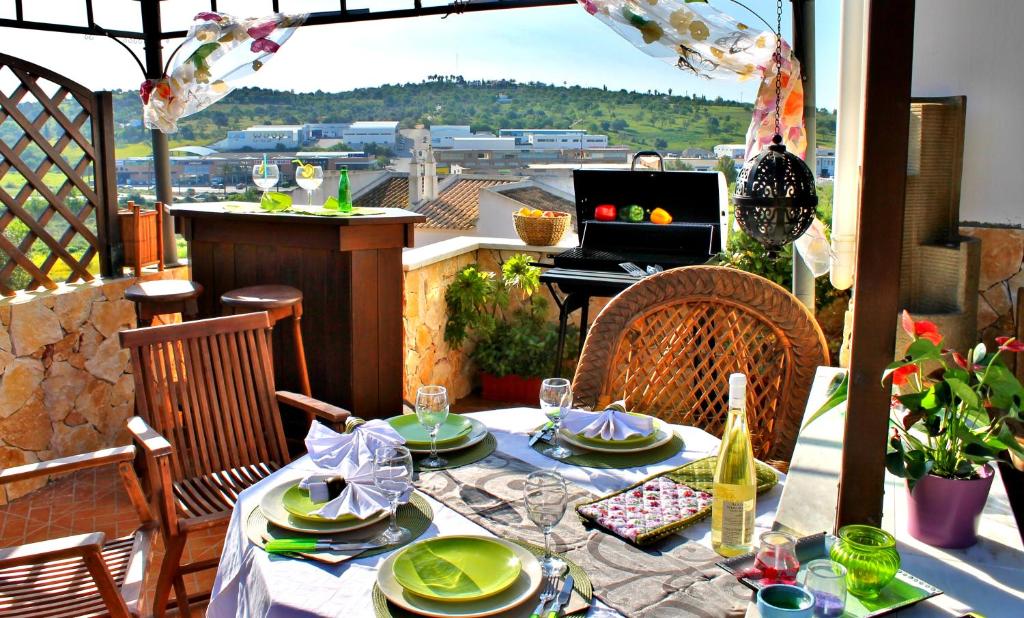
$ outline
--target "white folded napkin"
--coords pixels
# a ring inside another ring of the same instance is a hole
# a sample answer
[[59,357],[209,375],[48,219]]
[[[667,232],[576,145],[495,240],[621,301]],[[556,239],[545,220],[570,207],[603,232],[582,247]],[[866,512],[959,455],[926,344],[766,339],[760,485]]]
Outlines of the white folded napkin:
[[606,440],[622,440],[635,435],[645,436],[651,434],[653,430],[653,419],[648,416],[637,416],[626,413],[621,402],[615,402],[601,412],[591,412],[573,409],[568,411],[562,419],[562,426],[572,433],[591,438],[598,438]]
[[[390,507],[388,497],[374,486],[372,458],[361,465],[355,466],[346,463],[344,473],[325,470],[311,475],[301,480],[299,486],[308,490],[313,499],[327,496],[327,481],[340,476],[346,480],[346,486],[338,497],[329,501],[312,514],[332,519],[350,513],[361,520]],[[407,502],[411,493],[411,485],[399,499],[399,503]]]
[[[347,485],[340,495],[313,513],[328,518],[335,518],[343,514],[350,514],[362,519],[389,507],[389,501],[385,494],[373,485],[373,453],[378,447],[404,444],[404,439],[387,422],[380,420],[371,420],[357,427],[347,434],[340,434],[317,422],[312,423],[305,442],[310,459],[316,466],[316,471],[300,481],[300,487],[309,490],[312,497],[326,496],[326,483],[330,478],[343,477]],[[399,499],[400,503],[407,502],[411,491],[411,485]]]
[[341,434],[318,422],[313,422],[305,439],[308,455],[319,468],[338,469],[344,461],[351,460],[355,462],[372,461],[374,451],[381,446],[400,445],[405,443],[405,439],[384,420],[372,420],[357,426],[351,433]]

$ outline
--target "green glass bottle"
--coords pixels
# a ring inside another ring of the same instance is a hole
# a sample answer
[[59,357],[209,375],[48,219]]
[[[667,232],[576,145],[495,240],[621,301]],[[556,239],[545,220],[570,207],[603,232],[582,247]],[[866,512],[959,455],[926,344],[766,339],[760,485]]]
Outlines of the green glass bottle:
[[340,212],[352,212],[353,208],[351,197],[350,183],[347,168],[341,168],[339,171],[339,177],[338,194],[337,198]]

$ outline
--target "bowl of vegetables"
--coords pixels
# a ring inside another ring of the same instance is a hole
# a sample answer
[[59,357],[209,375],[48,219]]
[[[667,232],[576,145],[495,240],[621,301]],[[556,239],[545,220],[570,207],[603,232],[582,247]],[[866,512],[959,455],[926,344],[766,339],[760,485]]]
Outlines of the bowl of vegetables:
[[536,246],[554,246],[563,238],[571,223],[571,218],[568,213],[555,211],[543,211],[536,209],[523,208],[513,213],[514,226],[517,234],[527,245]]

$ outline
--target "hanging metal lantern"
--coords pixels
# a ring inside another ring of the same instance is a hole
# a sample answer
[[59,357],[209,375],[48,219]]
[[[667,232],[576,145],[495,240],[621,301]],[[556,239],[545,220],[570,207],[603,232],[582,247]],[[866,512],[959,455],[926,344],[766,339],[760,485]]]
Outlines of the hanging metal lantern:
[[740,227],[749,235],[760,242],[771,254],[775,254],[785,245],[799,238],[811,225],[816,215],[817,198],[813,173],[799,157],[787,151],[780,136],[776,135],[771,146],[746,162],[737,179],[733,200],[735,207],[735,218]]
[[802,159],[786,150],[781,134],[780,118],[781,94],[782,39],[781,34],[782,5],[781,0],[777,3],[776,78],[775,134],[772,145],[746,162],[738,176],[733,197],[736,221],[745,232],[763,245],[772,257],[785,245],[799,238],[811,225],[816,215],[817,197],[813,173]]

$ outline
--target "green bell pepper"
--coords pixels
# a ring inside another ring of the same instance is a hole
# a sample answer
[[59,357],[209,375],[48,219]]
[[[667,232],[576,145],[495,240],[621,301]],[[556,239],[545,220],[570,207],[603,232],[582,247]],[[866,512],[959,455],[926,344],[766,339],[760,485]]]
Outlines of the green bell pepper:
[[620,220],[635,223],[643,222],[645,218],[645,213],[643,207],[635,204],[620,208],[618,214]]

